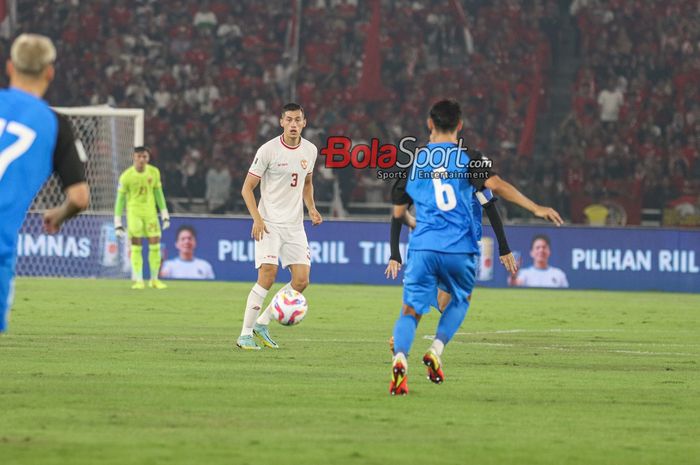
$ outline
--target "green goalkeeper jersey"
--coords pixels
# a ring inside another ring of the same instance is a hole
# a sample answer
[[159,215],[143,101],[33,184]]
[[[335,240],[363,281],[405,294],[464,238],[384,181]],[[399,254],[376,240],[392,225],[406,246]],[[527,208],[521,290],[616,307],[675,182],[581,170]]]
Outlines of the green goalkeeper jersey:
[[124,171],[119,178],[118,193],[126,196],[126,200],[127,214],[131,215],[146,216],[152,215],[157,217],[156,202],[156,189],[162,189],[160,172],[158,168],[147,164],[143,172],[138,172],[133,166]]

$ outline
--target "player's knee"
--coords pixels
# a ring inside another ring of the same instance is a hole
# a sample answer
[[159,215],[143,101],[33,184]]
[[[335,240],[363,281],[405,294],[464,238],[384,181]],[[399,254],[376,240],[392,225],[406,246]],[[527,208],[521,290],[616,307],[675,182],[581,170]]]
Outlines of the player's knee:
[[416,321],[420,321],[421,317],[421,315],[417,313],[416,313],[415,309],[409,306],[404,304],[402,310],[402,314],[405,315],[413,316],[416,320]]
[[269,290],[272,286],[274,283],[275,279],[274,277],[266,276],[259,276],[257,282],[257,284],[264,288]]
[[264,265],[260,267],[258,274],[258,284],[266,289],[270,289],[274,283],[276,276],[277,271],[277,267],[272,265]]
[[438,311],[443,312],[451,300],[451,296],[449,293],[442,291],[438,291]]
[[309,283],[309,278],[307,277],[300,277],[302,278],[296,277],[298,278],[293,278],[292,281],[291,285],[293,289],[297,290],[298,292],[302,292],[308,287]]

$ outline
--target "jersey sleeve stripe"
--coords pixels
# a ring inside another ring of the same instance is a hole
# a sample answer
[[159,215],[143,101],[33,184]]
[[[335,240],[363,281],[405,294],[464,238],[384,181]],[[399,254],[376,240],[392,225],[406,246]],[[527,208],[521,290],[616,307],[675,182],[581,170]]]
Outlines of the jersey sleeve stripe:
[[261,177],[260,175],[256,174],[251,171],[249,171],[248,174],[252,175],[260,179]]

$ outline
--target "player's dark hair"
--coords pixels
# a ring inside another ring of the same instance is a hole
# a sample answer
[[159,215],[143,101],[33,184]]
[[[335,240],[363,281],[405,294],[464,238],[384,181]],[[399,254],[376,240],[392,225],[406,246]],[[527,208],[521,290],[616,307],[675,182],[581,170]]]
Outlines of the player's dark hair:
[[458,102],[450,99],[446,99],[437,102],[431,107],[429,115],[430,118],[439,132],[450,133],[456,130],[461,120],[462,114],[460,106]]
[[534,245],[534,243],[538,240],[544,240],[547,245],[547,246],[551,248],[551,241],[548,235],[544,234],[537,234],[532,238],[531,245],[531,250]]
[[134,147],[133,152],[136,153],[146,152],[147,153],[148,153],[150,157],[152,154],[150,148],[144,145],[145,146],[140,146]]
[[291,102],[286,104],[282,107],[281,116],[282,117],[284,117],[284,114],[288,111],[301,111],[305,118],[305,113],[303,107],[297,103]]
[[186,225],[182,225],[177,229],[176,236],[176,241],[178,240],[181,233],[181,232],[185,231],[189,231],[195,239],[196,240],[197,239],[197,235],[196,231],[193,226],[185,224]]

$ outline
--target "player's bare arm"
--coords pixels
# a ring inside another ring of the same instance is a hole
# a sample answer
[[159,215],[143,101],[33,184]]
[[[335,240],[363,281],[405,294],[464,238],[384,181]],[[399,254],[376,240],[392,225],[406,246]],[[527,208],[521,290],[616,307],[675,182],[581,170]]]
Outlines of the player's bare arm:
[[564,223],[558,212],[550,207],[542,206],[537,204],[523,194],[514,186],[497,175],[488,178],[484,185],[493,191],[498,196],[506,200],[522,207],[529,211],[537,217],[545,219],[559,226]]
[[67,220],[71,218],[87,208],[89,203],[89,188],[87,182],[81,182],[67,187],[65,191],[66,199],[60,206],[50,209],[45,212],[43,218],[44,228],[48,234],[55,234],[59,231],[62,224]]
[[415,229],[417,222],[416,224],[416,219],[409,211],[407,207],[406,210],[404,214],[403,219],[404,224],[410,228],[411,229]]
[[260,241],[265,233],[269,232],[259,211],[255,199],[254,190],[258,185],[261,180],[257,177],[247,173],[241,192],[241,194],[248,210],[253,220],[253,224],[251,233],[251,237],[256,241]]
[[314,198],[314,190],[312,180],[312,174],[309,174],[305,177],[305,181],[303,189],[303,199],[312,221],[312,225],[317,225],[321,224],[323,220],[321,215],[316,208]]

